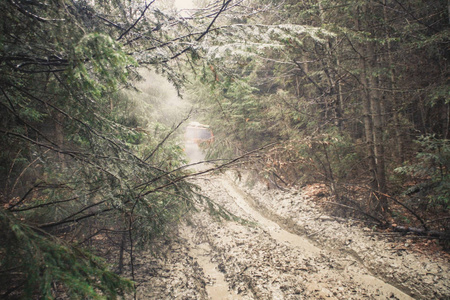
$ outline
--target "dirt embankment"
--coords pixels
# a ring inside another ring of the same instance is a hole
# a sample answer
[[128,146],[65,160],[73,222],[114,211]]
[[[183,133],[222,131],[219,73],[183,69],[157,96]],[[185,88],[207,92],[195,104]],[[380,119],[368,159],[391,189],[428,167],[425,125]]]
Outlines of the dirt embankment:
[[243,181],[237,182],[230,174],[208,175],[194,179],[205,195],[239,218],[248,222],[219,219],[208,213],[207,204],[199,205],[198,209],[179,230],[178,238],[166,245],[166,257],[157,258],[147,255],[139,257],[140,267],[137,271],[138,299],[450,299],[450,281],[449,262],[437,256],[432,257],[411,251],[406,245],[382,236],[356,222],[339,220],[325,215],[299,191],[288,192],[273,190],[257,185],[250,188]]

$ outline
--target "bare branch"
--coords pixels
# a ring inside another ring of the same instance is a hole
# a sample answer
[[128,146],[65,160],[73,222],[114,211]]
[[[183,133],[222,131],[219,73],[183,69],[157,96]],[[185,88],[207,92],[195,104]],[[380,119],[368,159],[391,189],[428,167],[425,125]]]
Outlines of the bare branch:
[[135,22],[118,37],[120,38],[117,38],[117,41],[121,40],[127,33],[134,28],[143,17],[148,9],[156,0],[152,0],[149,4],[147,4],[141,14]]
[[145,161],[146,161],[154,155],[155,153],[166,141],[185,121],[189,119],[191,114],[192,110],[191,110],[188,115],[183,120],[179,122],[179,124],[172,129],[164,138],[153,150],[144,160]]

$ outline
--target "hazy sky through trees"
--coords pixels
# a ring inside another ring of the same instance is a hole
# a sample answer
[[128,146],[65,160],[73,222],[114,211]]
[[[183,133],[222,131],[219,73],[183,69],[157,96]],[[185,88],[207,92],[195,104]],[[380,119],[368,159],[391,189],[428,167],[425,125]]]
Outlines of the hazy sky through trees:
[[175,7],[181,10],[182,9],[190,9],[194,8],[194,5],[192,0],[175,0],[175,4],[174,2]]

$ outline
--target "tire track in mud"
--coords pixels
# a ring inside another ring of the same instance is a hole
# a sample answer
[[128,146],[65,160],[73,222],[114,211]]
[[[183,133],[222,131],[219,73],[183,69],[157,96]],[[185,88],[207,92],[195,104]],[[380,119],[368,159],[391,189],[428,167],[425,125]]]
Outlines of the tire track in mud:
[[[248,195],[227,178],[222,181],[227,190],[229,191],[238,205],[242,207],[241,205],[250,207],[250,212],[252,216],[258,216],[258,221],[263,227],[268,229],[272,237],[279,242],[286,242],[295,247],[300,249],[305,254],[313,256],[322,255],[333,256],[335,251],[330,252],[315,246],[310,241],[310,239],[304,236],[295,234],[285,230],[277,223],[270,220],[263,216],[254,208],[256,204],[251,198],[252,197]],[[358,264],[360,269],[361,267],[366,274],[362,274],[356,273],[354,278],[356,282],[363,286],[370,287],[372,294],[376,294],[380,291],[385,291],[384,294],[388,294],[390,298],[407,299],[414,299],[403,291],[379,278],[375,277],[370,270],[368,270],[356,253],[354,255],[348,252],[343,253],[343,255],[349,254],[351,256],[344,259],[351,261],[352,265]]]
[[250,216],[278,242],[287,243],[300,249],[308,255],[315,256],[321,252],[320,248],[316,247],[306,238],[289,232],[285,230],[277,223],[265,217],[255,209],[253,208],[255,204],[248,196],[231,182],[225,178],[221,180],[221,183],[228,193],[233,199],[234,202]]
[[[207,203],[200,203],[180,227],[174,239],[160,241],[163,255],[156,257],[150,253],[144,253],[137,259],[136,276],[138,290],[136,299],[208,299],[219,300],[240,299],[244,300],[261,299],[417,299],[450,299],[450,278],[448,261],[424,256],[416,256],[402,250],[399,254],[392,251],[387,241],[375,238],[363,227],[347,225],[333,220],[319,211],[298,192],[290,193],[263,190],[257,187],[249,189],[231,180],[229,176],[208,174],[191,180],[202,188],[202,193],[222,207],[239,218],[248,222],[219,219],[210,213]],[[284,220],[288,220],[299,227],[288,233],[292,227]],[[279,221],[278,215],[287,218]]]
[[[202,188],[202,193],[213,201],[245,222],[220,219],[211,214],[206,203],[198,203],[196,209],[179,228],[175,239],[161,241],[164,255],[156,257],[151,253],[145,253],[138,259],[140,266],[136,276],[138,289],[137,299],[205,299],[219,300],[240,299],[244,300],[259,299],[417,299],[450,299],[450,267],[448,261],[435,257],[420,256],[404,250],[395,253],[397,244],[373,236],[370,229],[338,221],[322,213],[298,191],[286,192],[265,190],[257,186],[250,188],[232,180],[229,174],[206,174],[190,180]],[[197,162],[203,155],[195,143],[186,145],[186,152],[202,154],[190,162]],[[194,165],[197,170],[206,169],[206,165]]]
[[331,252],[331,257],[339,258],[344,260],[348,256],[357,262],[352,263],[352,268],[359,265],[369,271],[372,276],[388,283],[417,299],[450,299],[450,265],[447,256],[438,252],[432,253],[426,253],[414,251],[410,244],[408,237],[379,235],[377,231],[366,227],[363,223],[353,220],[332,217],[325,215],[321,209],[316,209],[314,201],[309,200],[302,191],[292,190],[287,192],[263,189],[260,184],[256,184],[250,188],[245,183],[245,174],[242,181],[232,181],[244,191],[253,197],[257,207],[262,209],[265,215],[269,215],[287,228],[294,228],[294,231],[309,236],[314,236],[314,244]]
[[[414,299],[393,286],[374,276],[356,260],[346,254],[333,258],[333,253],[315,246],[305,237],[291,233],[281,228],[281,226],[265,217],[257,211],[248,196],[223,175],[214,178],[214,183],[210,182],[209,187],[214,186],[214,188],[205,190],[209,197],[233,213],[241,217],[255,221],[258,225],[250,231],[246,226],[230,222],[224,222],[220,225],[211,220],[205,223],[206,216],[202,216],[197,219],[197,228],[213,249],[211,259],[216,260],[223,271],[230,287],[235,289],[239,293],[244,295],[244,299],[395,299]],[[240,236],[244,236],[246,241],[239,241]],[[212,299],[227,299],[212,297]]]
[[198,264],[203,270],[207,282],[206,291],[210,299],[219,300],[231,300],[235,299],[238,300],[242,298],[232,290],[230,290],[223,273],[219,269],[217,264],[211,260],[211,256],[212,250],[208,242],[196,244],[192,241],[195,234],[192,227],[186,225],[180,228],[180,235],[186,240],[189,247],[189,255],[195,258]]

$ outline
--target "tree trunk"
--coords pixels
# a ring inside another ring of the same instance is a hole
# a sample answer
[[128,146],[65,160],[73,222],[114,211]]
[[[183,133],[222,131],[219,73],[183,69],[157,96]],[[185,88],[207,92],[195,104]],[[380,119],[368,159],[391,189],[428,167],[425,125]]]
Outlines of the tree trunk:
[[389,75],[388,80],[392,98],[391,101],[393,107],[392,109],[395,137],[395,155],[398,162],[402,164],[405,160],[405,159],[401,126],[399,115],[399,106],[397,96],[396,86],[397,88],[396,79],[396,74],[395,69],[393,66],[392,51],[392,47],[387,23],[389,19],[387,11],[387,0],[384,0],[383,15],[385,26],[385,38],[387,41],[387,63],[389,67]]
[[118,269],[118,273],[122,275],[124,263],[124,253],[126,245],[127,233],[125,230],[124,231],[122,234],[120,248],[119,256]]
[[[386,183],[385,160],[385,156],[383,134],[383,129],[381,103],[381,98],[378,92],[374,92],[372,97],[370,97],[370,104],[372,113],[373,133],[373,144],[374,148],[376,173],[377,191],[384,194],[386,193]],[[387,212],[388,208],[387,199],[383,195],[379,195],[379,203],[383,212]],[[375,87],[375,81],[373,77],[371,77],[372,87]]]
[[[55,137],[56,143],[60,149],[64,149],[64,116],[61,114],[57,112],[54,116],[55,123],[54,131],[55,129]],[[65,168],[65,158],[63,154],[62,153],[58,153],[58,158],[61,168]]]
[[[340,81],[339,77],[335,82],[337,89],[337,96],[336,94],[337,100],[336,108],[337,110],[337,124],[340,131],[342,131],[343,130],[342,125],[342,120],[344,112],[344,106],[342,92],[342,86],[340,82]],[[340,62],[338,57],[336,57],[336,64],[339,71]]]
[[[360,58],[361,76],[361,82],[363,86],[364,95],[363,100],[363,114],[369,171],[372,178],[371,187],[374,191],[380,192],[384,194],[386,189],[386,182],[385,163],[383,139],[381,103],[381,96],[373,89],[376,85],[376,79],[373,75],[372,68],[376,66],[375,49],[375,45],[366,42],[361,48]],[[381,196],[377,196],[378,201],[375,209],[382,213],[387,212],[388,208],[387,198]],[[364,8],[364,13],[371,9],[370,1]]]
[[374,148],[374,140],[372,116],[371,105],[371,95],[369,89],[369,82],[367,78],[367,63],[365,57],[360,57],[361,77],[361,82],[363,86],[363,94],[362,101],[364,127],[366,150],[367,159],[369,170],[369,172],[372,179],[370,187],[376,191],[378,187],[376,173],[376,166]]

